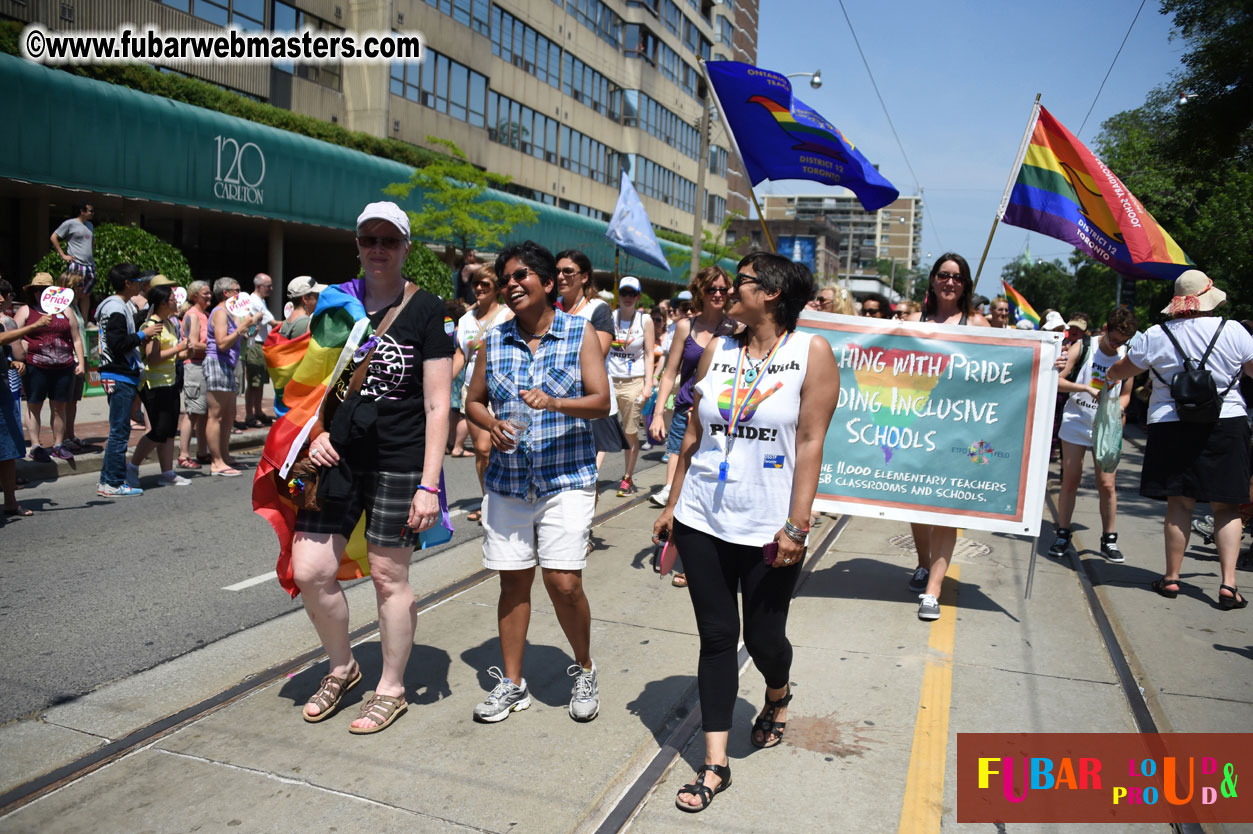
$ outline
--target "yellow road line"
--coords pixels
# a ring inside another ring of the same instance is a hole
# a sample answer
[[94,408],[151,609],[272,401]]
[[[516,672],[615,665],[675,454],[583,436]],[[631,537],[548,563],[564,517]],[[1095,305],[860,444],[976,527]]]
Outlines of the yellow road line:
[[942,617],[930,625],[928,656],[925,667],[902,808],[898,830],[899,834],[928,834],[940,832],[943,803],[952,679],[952,664],[955,639],[956,608],[955,603],[961,566],[950,565],[940,598]]

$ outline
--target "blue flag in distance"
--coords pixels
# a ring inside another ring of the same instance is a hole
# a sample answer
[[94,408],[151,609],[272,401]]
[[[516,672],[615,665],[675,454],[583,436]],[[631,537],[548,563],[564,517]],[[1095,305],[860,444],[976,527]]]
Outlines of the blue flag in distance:
[[607,238],[629,254],[669,272],[671,268],[662,251],[643,205],[628,174],[624,170],[621,174],[620,194],[606,233]]

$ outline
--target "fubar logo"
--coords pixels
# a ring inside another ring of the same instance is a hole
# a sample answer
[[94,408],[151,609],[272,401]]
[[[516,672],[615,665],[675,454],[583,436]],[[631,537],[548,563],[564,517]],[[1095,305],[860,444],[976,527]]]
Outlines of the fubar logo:
[[264,180],[266,169],[265,157],[260,148],[253,142],[240,143],[234,138],[219,135],[215,137],[216,155],[214,194],[220,199],[262,206],[264,195],[261,186]]

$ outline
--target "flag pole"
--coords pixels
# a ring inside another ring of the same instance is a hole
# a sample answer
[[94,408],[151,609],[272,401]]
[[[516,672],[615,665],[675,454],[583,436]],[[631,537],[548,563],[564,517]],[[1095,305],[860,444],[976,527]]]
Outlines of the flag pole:
[[[725,112],[718,97],[717,92],[708,75],[705,59],[701,58],[698,62],[709,92],[718,111],[719,118],[745,173],[746,179],[748,169],[745,163],[734,134],[726,119]],[[777,248],[764,219],[764,214],[753,190],[753,186],[750,179],[750,197],[757,212],[760,223],[771,252],[777,252]],[[702,207],[698,207],[699,212]]]
[[614,307],[618,307],[618,289],[620,281],[619,267],[620,249],[616,244],[615,247],[614,271],[613,276],[613,288]]
[[996,229],[1007,208],[1012,189],[1018,177],[1033,132],[1039,117],[1041,93],[1037,93],[1032,109],[1031,114],[1019,147],[1008,181],[997,211],[974,278],[974,287],[978,285],[980,276]]

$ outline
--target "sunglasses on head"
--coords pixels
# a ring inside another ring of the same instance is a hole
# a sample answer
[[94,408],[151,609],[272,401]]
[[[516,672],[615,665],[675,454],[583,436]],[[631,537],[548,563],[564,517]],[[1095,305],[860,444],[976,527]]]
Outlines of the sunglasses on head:
[[369,249],[379,246],[387,250],[394,250],[400,247],[405,241],[401,238],[389,236],[379,236],[359,235],[357,238],[359,244],[362,248]]

